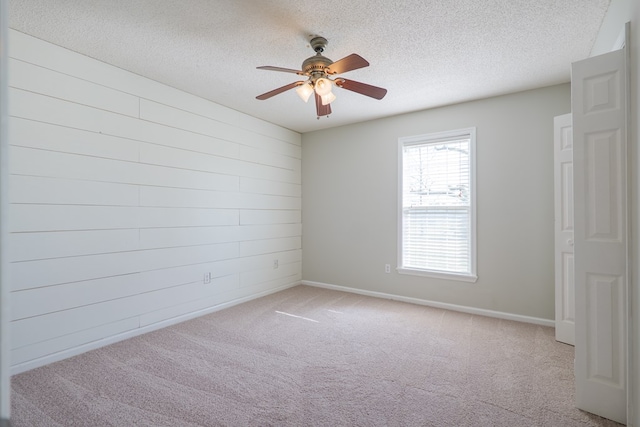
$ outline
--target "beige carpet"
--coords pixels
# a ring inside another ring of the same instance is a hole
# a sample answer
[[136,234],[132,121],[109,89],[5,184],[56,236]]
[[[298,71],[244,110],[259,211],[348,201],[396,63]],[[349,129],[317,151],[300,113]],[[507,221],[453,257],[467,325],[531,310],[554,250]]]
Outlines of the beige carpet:
[[503,426],[615,426],[619,424],[574,409],[573,347],[555,342],[552,328],[459,313],[310,287],[300,286],[260,299],[15,376],[12,380],[12,420],[14,427],[61,426]]

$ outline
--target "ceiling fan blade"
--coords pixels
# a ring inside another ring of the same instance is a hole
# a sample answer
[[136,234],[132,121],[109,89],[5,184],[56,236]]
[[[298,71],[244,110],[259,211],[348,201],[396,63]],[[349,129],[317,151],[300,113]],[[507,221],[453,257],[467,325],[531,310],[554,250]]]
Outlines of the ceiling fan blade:
[[331,114],[331,109],[330,104],[324,105],[322,104],[322,100],[320,96],[316,93],[314,91],[316,106],[317,114],[318,118],[321,116],[327,116]]
[[261,67],[256,67],[257,69],[275,71],[286,72],[293,73],[301,75],[303,74],[303,72],[299,70],[297,70],[286,68],[271,66],[259,66]]
[[256,97],[256,99],[261,100],[265,100],[276,95],[291,89],[299,85],[305,83],[302,81],[297,81],[273,90],[265,93]]
[[328,68],[328,73],[332,75],[334,74],[338,74],[369,66],[370,64],[365,59],[355,53],[350,55],[331,64]]
[[352,80],[342,79],[336,79],[335,83],[339,87],[367,96],[380,100],[386,95],[387,91],[386,89],[370,85]]

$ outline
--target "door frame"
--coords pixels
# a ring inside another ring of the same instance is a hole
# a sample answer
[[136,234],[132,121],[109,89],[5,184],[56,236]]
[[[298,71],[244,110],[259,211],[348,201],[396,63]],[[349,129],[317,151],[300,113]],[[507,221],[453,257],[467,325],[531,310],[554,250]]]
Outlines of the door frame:
[[633,294],[632,290],[634,257],[633,250],[633,215],[633,182],[632,178],[635,167],[633,156],[634,152],[631,141],[632,125],[631,92],[632,88],[631,81],[631,47],[630,42],[631,22],[626,22],[613,49],[619,48],[625,50],[627,67],[626,74],[626,86],[629,92],[627,97],[626,109],[627,121],[626,125],[627,129],[627,177],[629,185],[627,187],[627,198],[628,202],[627,211],[628,248],[627,253],[627,276],[628,280],[626,292],[627,332],[627,364],[626,368],[627,394],[627,421],[628,425],[633,425],[634,409],[633,402],[635,393],[640,392],[634,389],[634,374],[635,370],[633,345],[634,341],[633,337],[634,333]]
[[8,212],[8,182],[9,174],[8,167],[9,163],[8,158],[8,85],[7,77],[8,59],[8,0],[0,0],[0,426],[9,425],[10,411],[10,375],[9,306],[8,264],[7,260],[8,224],[7,216]]
[[555,269],[554,273],[555,281],[555,330],[556,340],[571,345],[575,345],[575,296],[573,234],[573,155],[572,114],[568,113],[554,118],[554,259]]

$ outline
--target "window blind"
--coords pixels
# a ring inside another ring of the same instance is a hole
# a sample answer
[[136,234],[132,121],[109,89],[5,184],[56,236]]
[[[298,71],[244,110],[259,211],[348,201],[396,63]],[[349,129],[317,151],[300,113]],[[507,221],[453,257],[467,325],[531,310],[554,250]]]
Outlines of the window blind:
[[449,139],[407,144],[403,147],[402,216],[402,248],[401,267],[461,274],[472,274],[471,223],[471,177],[470,138]]

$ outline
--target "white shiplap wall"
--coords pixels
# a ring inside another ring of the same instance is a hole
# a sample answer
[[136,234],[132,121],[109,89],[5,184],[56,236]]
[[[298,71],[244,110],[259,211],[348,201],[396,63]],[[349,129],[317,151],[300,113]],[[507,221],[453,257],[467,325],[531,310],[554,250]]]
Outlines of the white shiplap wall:
[[[9,73],[10,99],[10,227],[9,246],[11,301],[11,353],[14,374],[91,348],[243,300],[297,284],[301,278],[301,135],[23,34],[11,30]],[[211,284],[204,284],[204,275],[211,272]]]

